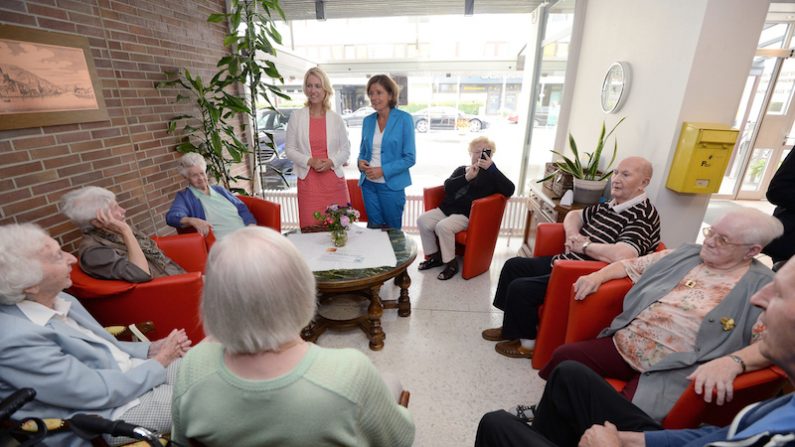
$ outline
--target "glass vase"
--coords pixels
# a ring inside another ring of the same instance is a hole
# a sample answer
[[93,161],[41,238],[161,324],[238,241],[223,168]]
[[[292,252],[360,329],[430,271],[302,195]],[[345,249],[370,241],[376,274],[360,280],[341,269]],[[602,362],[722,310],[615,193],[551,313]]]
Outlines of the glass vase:
[[335,229],[330,232],[333,245],[336,247],[342,247],[346,245],[348,238],[348,234],[346,229]]

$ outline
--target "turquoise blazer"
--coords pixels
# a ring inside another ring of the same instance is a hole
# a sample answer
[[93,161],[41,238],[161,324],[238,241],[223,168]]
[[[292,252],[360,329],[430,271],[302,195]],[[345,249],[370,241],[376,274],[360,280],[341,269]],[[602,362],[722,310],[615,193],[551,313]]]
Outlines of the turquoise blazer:
[[[390,112],[384,132],[381,148],[381,161],[386,185],[389,189],[399,191],[412,184],[409,170],[415,163],[415,140],[413,117],[408,113],[393,107]],[[372,150],[373,136],[377,123],[377,112],[364,118],[362,128],[362,137],[358,159],[370,162],[372,157]],[[363,183],[366,177],[363,172],[360,176],[359,185]]]

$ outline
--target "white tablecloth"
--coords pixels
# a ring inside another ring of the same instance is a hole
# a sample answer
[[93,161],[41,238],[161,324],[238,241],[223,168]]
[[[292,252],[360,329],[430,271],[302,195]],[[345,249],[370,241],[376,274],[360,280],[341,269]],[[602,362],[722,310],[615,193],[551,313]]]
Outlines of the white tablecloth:
[[329,232],[311,233],[291,233],[286,236],[297,248],[313,272],[336,269],[357,269],[387,266],[395,267],[397,260],[388,236],[388,232],[366,228],[356,225],[352,225],[348,232],[348,243],[343,247],[334,247]]

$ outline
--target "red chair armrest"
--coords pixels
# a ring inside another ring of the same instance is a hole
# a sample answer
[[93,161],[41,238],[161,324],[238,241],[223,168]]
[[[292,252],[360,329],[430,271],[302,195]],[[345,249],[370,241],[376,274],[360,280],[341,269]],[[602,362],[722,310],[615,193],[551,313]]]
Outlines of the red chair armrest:
[[247,206],[257,222],[258,226],[263,226],[271,228],[278,232],[281,232],[281,227],[280,204],[272,202],[257,197],[237,195],[238,200],[239,199]]
[[154,322],[155,332],[152,339],[165,337],[172,329],[184,328],[193,342],[197,344],[204,336],[199,317],[199,301],[203,284],[202,274],[196,271],[183,274],[157,278],[145,283],[132,284],[129,290],[113,295],[88,299],[84,296],[77,296],[89,312],[104,326],[117,325],[125,325],[148,320]]
[[624,297],[632,286],[632,282],[627,278],[608,281],[601,285],[598,290],[581,301],[575,301],[573,291],[570,292],[571,305],[569,307],[569,312],[565,343],[586,340],[595,338],[601,330],[609,326],[613,319],[622,311]]
[[167,236],[156,236],[152,238],[163,252],[167,256],[182,267],[187,271],[194,271],[203,272],[205,266],[207,255],[207,247],[205,243],[205,238],[196,232],[184,234]]
[[438,207],[442,201],[444,197],[444,185],[430,188],[425,188],[423,191],[423,198],[425,212]]
[[778,393],[787,380],[786,375],[780,368],[774,366],[739,375],[735,379],[733,386],[734,396],[732,401],[719,406],[714,403],[706,403],[701,396],[695,393],[694,385],[691,383],[662,422],[665,429],[677,429],[692,428],[704,423],[719,426],[725,426],[729,424],[740,410],[750,404],[772,397]]
[[563,260],[555,262],[548,284],[543,307],[540,317],[539,330],[536,340],[536,344],[532,362],[534,368],[541,369],[546,365],[555,349],[565,342],[567,323],[569,316],[569,308],[572,300],[571,293],[573,284],[579,277],[599,270],[607,264],[602,262],[592,261],[582,261]]
[[[497,193],[473,201],[470,210],[469,222],[467,230],[456,235],[456,241],[465,244],[465,250],[462,271],[462,277],[467,280],[488,270],[491,263],[499,234],[503,215],[507,200],[505,196]],[[463,240],[460,236],[464,235]]]
[[565,231],[562,223],[539,223],[537,226],[533,256],[537,257],[542,256],[553,256],[564,252],[565,236]]
[[82,299],[91,299],[107,297],[127,292],[135,287],[134,283],[124,281],[96,279],[83,272],[78,266],[74,266],[70,273],[72,284],[67,291],[71,294]]

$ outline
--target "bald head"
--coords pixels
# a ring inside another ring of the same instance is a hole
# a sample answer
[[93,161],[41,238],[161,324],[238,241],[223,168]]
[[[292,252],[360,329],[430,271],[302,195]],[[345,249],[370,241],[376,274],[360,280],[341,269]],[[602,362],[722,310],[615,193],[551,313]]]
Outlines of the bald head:
[[653,170],[651,163],[647,160],[641,157],[632,156],[622,160],[614,171],[611,181],[611,194],[614,200],[619,204],[645,193],[645,188],[649,183],[652,176]]

